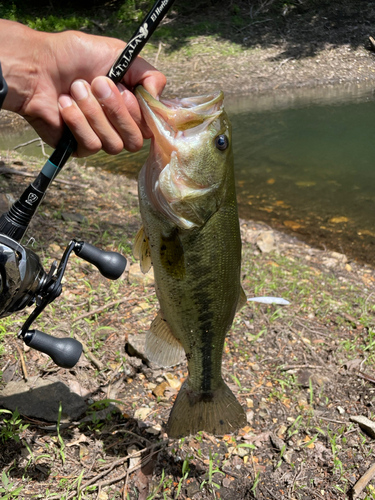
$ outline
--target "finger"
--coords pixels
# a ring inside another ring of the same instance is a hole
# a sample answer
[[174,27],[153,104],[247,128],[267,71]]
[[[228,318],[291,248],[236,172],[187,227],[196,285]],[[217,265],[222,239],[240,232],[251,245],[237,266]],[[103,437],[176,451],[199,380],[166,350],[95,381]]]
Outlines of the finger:
[[127,89],[120,83],[118,83],[117,87],[120,91],[124,102],[127,109],[136,124],[140,130],[142,135],[144,139],[152,138],[152,133],[147,124],[143,116],[137,99],[134,94]]
[[133,89],[137,84],[141,84],[155,98],[160,96],[166,84],[166,77],[141,57],[137,57],[136,59],[125,76],[124,80],[128,88]]
[[108,119],[106,114],[101,105],[102,104],[92,93],[90,85],[85,80],[77,80],[71,84],[71,93],[78,106],[84,115],[87,121],[102,143],[102,149],[109,154],[118,154],[123,150],[124,146],[123,140],[112,124]]
[[73,134],[78,144],[77,149],[74,156],[81,157],[89,156],[97,152],[102,148],[102,144],[99,138],[90,125],[80,109],[69,95],[64,94],[59,97],[58,102],[61,115],[64,121]]
[[139,150],[142,146],[143,142],[142,133],[138,125],[142,120],[138,104],[131,96],[131,93],[125,89],[121,84],[118,88],[108,77],[97,77],[92,81],[91,88],[93,94],[97,99],[108,119],[121,138],[126,149],[133,152]]

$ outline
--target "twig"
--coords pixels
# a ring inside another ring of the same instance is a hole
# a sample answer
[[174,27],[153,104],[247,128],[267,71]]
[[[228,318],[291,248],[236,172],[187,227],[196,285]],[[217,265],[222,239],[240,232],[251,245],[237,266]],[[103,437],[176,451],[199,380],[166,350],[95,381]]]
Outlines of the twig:
[[[7,167],[0,167],[0,176],[1,174],[5,174],[18,175],[28,177],[33,177],[33,178],[37,175],[32,173],[21,171]],[[82,184],[75,182],[58,179],[55,178],[54,181],[55,182],[68,185],[74,186],[76,187],[87,188],[90,186],[87,184]]]
[[94,365],[101,371],[102,371],[105,369],[105,365],[97,358],[94,355],[88,347],[82,340],[83,339],[79,339],[79,340],[81,343],[86,356],[87,356]]
[[13,147],[13,150],[19,149],[20,148],[31,144],[35,142],[42,141],[39,137],[38,137],[24,143],[19,144]]
[[73,322],[73,324],[82,319],[93,315],[98,314],[111,307],[128,301],[129,300],[134,297],[128,296],[130,297],[126,297],[109,302],[102,306],[98,308],[88,312],[84,313],[76,318]]
[[20,358],[21,365],[25,381],[29,380],[28,379],[28,374],[23,354],[17,343],[15,344],[16,348],[19,354]]
[[244,30],[253,25],[262,23],[270,21],[272,21],[272,19],[270,18],[262,20],[256,21],[255,21],[241,28],[236,28],[237,32],[240,32]]
[[363,476],[357,481],[352,490],[352,497],[353,499],[357,497],[363,490],[375,475],[375,464],[373,464]]
[[157,52],[154,63],[153,64],[156,68],[158,60],[162,47],[162,43],[163,42],[159,41],[158,51]]
[[346,424],[348,423],[344,421],[340,421],[336,420],[321,416],[317,415],[316,418],[319,419],[320,419],[334,423],[341,424]]
[[371,376],[359,371],[358,373],[357,371],[357,375],[361,378],[370,382],[375,383],[375,378]]
[[285,371],[293,369],[300,369],[304,368],[313,369],[323,369],[323,367],[318,365],[309,365],[306,364],[302,365],[286,365],[279,368],[283,371]]

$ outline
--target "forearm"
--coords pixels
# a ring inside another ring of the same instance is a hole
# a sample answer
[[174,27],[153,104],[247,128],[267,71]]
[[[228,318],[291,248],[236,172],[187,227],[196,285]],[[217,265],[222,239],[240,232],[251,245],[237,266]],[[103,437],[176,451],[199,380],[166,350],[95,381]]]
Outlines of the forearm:
[[4,77],[8,85],[8,93],[2,108],[23,114],[23,109],[33,94],[37,82],[38,68],[37,62],[39,57],[40,49],[46,34],[31,29],[19,23],[0,19],[0,60],[2,67]]

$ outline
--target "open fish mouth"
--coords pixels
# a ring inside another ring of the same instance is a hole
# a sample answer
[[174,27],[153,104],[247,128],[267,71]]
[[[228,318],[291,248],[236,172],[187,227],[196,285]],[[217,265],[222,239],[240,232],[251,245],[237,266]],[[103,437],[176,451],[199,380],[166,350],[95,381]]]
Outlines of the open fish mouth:
[[148,125],[155,136],[163,135],[171,137],[170,139],[196,134],[206,129],[213,121],[219,117],[222,112],[224,95],[222,91],[215,92],[211,94],[203,96],[196,96],[187,98],[165,99],[159,101],[149,94],[142,86],[138,86],[135,91],[136,96],[139,102],[143,114]]

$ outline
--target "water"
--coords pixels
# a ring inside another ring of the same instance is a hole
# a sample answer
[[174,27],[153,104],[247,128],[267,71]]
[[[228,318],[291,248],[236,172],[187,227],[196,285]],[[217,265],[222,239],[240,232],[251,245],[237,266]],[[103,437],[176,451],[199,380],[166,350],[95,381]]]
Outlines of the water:
[[[375,99],[373,88],[368,85],[349,85],[311,90],[299,89],[289,92],[274,92],[270,94],[226,99],[226,108],[233,126],[233,143],[235,159],[235,169],[240,216],[266,222],[271,226],[291,233],[321,248],[329,248],[346,254],[362,262],[375,264]],[[101,152],[86,161],[90,164],[113,171],[136,177],[148,154],[148,143],[139,153],[123,153],[113,158]],[[25,142],[21,137],[16,137],[15,143]]]

